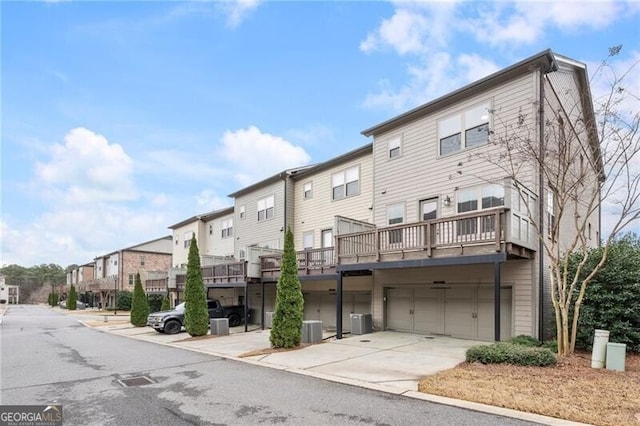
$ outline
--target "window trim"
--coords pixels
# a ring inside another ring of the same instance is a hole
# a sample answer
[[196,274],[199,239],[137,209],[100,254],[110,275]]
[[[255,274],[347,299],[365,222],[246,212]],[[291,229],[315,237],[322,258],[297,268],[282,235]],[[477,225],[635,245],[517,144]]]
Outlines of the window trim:
[[[477,147],[486,145],[489,140],[489,136],[492,122],[492,116],[490,112],[492,108],[492,100],[488,99],[474,104],[450,114],[438,118],[436,123],[437,141],[437,147],[438,157],[444,157],[458,153],[469,149],[473,149]],[[468,146],[467,141],[467,132],[487,125],[487,136],[486,141],[472,146]],[[477,109],[480,109],[486,105],[487,114],[487,121],[475,122],[467,117],[467,113],[471,112]],[[441,125],[448,120],[454,119],[458,118],[458,131],[453,133],[444,133],[441,129]],[[442,154],[442,142],[453,137],[457,137],[458,141],[458,148]]]
[[229,218],[221,220],[221,239],[224,239],[229,238],[233,236],[233,218]]
[[[331,174],[331,193],[332,201],[336,201],[360,195],[360,186],[361,174],[360,165],[357,164]],[[349,172],[353,172],[355,171],[358,179],[347,181]],[[354,193],[349,193],[349,184],[357,183],[357,188]],[[342,188],[342,195],[336,197],[336,188]],[[340,179],[341,183],[336,184],[336,178]]]
[[[309,231],[307,231],[303,232],[302,237],[302,245],[304,250],[313,249],[315,240],[315,234],[313,230]],[[305,240],[307,238],[310,237],[311,239],[311,245],[306,247]]]
[[[257,201],[257,212],[256,217],[258,222],[262,222],[274,219],[275,217],[275,194],[270,195],[262,198]],[[264,201],[264,208],[260,209],[260,204]],[[260,212],[264,212],[264,217],[261,218]],[[269,211],[272,213],[269,216]],[[271,205],[269,208],[269,203]]]
[[246,215],[246,205],[242,204],[244,205],[239,206],[239,219],[245,219]]
[[392,138],[387,141],[387,159],[392,160],[396,159],[402,156],[402,138],[399,136]]
[[[308,181],[303,184],[303,200],[308,200],[313,198],[313,181]],[[307,190],[307,186],[309,187]]]

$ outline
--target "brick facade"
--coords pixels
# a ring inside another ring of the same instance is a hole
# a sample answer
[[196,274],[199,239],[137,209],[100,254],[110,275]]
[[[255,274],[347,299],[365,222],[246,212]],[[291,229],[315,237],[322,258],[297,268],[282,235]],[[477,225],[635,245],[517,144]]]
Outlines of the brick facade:
[[172,255],[168,254],[136,251],[123,251],[121,263],[121,281],[120,289],[123,290],[133,291],[134,287],[135,281],[130,281],[129,276],[133,275],[135,280],[135,274],[139,272],[143,286],[150,272],[155,272],[162,271],[166,273],[171,266]]

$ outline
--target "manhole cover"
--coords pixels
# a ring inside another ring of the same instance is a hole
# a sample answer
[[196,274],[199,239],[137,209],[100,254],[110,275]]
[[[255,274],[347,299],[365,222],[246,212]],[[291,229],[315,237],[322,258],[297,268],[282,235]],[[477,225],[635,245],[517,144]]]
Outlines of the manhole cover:
[[360,340],[360,342],[366,343],[370,342],[370,340],[364,339],[365,340]]
[[428,339],[434,339],[434,337],[430,336],[426,336],[423,338]]
[[147,377],[143,376],[139,376],[141,377],[135,377],[124,379],[117,380],[121,385],[125,387],[142,386],[155,383],[152,380]]

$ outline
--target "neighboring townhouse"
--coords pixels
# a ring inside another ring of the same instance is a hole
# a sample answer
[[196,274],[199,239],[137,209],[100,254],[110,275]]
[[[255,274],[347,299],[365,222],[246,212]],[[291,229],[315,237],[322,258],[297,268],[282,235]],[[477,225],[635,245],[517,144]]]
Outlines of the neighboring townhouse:
[[[173,236],[172,267],[168,274],[165,274],[164,291],[169,290],[172,306],[183,301],[184,285],[184,278],[188,261],[188,256],[191,239],[195,235],[198,246],[201,265],[205,267],[232,262],[234,261],[234,207],[229,207],[204,214],[194,216],[169,227],[172,231]],[[162,288],[162,282],[159,278],[146,281],[147,292],[156,292]],[[231,303],[234,295],[219,295],[224,303]]]
[[66,272],[66,283],[67,291],[70,286],[73,285],[75,286],[78,293],[84,293],[88,291],[88,285],[93,281],[94,275],[94,263],[87,263],[81,266],[78,266]]
[[[363,131],[364,136],[373,137],[374,180],[373,195],[373,219],[376,229],[353,234],[336,236],[339,276],[369,272],[373,274],[372,314],[375,329],[445,335],[459,338],[492,341],[519,335],[542,336],[553,313],[551,308],[546,256],[532,224],[532,220],[544,227],[553,222],[553,200],[539,169],[524,164],[516,182],[523,190],[520,196],[514,184],[492,160],[500,159],[502,146],[490,143],[492,135],[507,135],[523,124],[538,130],[529,136],[537,143],[550,143],[546,135],[556,129],[553,117],[558,111],[580,117],[583,123],[593,123],[586,66],[570,59],[545,51],[435,100]],[[584,131],[585,155],[593,155],[592,161],[597,161],[598,145],[586,125]],[[599,213],[591,216],[589,229],[600,230]],[[346,292],[345,278],[339,278],[337,292]],[[344,327],[339,314],[336,318],[339,338]],[[345,310],[338,297],[338,312]],[[597,233],[591,241],[597,246]]]
[[19,304],[19,286],[15,285],[6,285],[6,276],[0,274],[0,303],[3,304],[7,303],[8,304]]
[[93,279],[86,289],[97,296],[97,303],[99,307],[114,307],[116,300],[115,296],[117,291],[133,291],[135,283],[135,274],[140,273],[142,284],[151,276],[156,278],[159,274],[166,275],[171,266],[173,240],[171,235],[160,238],[112,252],[95,258],[94,262]]

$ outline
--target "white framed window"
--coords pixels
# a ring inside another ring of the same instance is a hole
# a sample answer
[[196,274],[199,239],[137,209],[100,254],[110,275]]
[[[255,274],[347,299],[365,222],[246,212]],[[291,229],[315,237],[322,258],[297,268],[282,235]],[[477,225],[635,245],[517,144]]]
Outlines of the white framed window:
[[424,221],[427,220],[437,219],[438,198],[436,196],[435,198],[431,198],[420,201],[420,219]]
[[487,143],[489,134],[489,118],[490,104],[486,102],[467,109],[464,111],[448,117],[438,120],[439,154],[442,156],[459,151],[463,149],[472,148]]
[[[499,184],[487,184],[481,186],[462,189],[457,192],[457,209],[458,213],[463,213],[486,209],[505,205],[505,190],[503,185]],[[477,218],[471,218],[469,219],[462,219],[457,221],[458,228],[457,229],[458,235],[463,235],[474,234],[478,232],[478,222]],[[492,217],[487,217],[480,220],[481,232],[493,232],[495,224]]]
[[303,249],[311,249],[313,248],[314,238],[314,232],[312,231],[308,231],[303,233]]
[[191,240],[194,234],[194,232],[192,231],[188,231],[184,233],[184,248],[188,248],[190,245]]
[[549,237],[551,237],[555,223],[554,195],[551,191],[547,191],[547,201],[546,205],[547,213],[547,229]]
[[312,182],[308,182],[303,185],[303,197],[306,201],[306,199],[311,199],[313,196],[313,187]]
[[260,221],[271,219],[274,217],[274,196],[272,195],[257,201],[257,220]]
[[393,159],[399,157],[401,153],[401,140],[400,136],[392,139],[391,138],[388,142],[388,155],[389,159]]
[[221,221],[221,238],[228,238],[232,236],[233,234],[233,221],[232,217],[227,219]]
[[240,207],[239,205],[239,215],[240,219],[244,219],[246,216],[246,207],[245,205],[241,205]]
[[[387,221],[389,225],[396,225],[404,223],[405,219],[405,203],[399,203],[397,204],[389,205],[387,208]],[[395,244],[403,242],[402,228],[397,230],[390,230],[388,234],[388,242],[391,244]]]
[[352,196],[359,194],[359,166],[354,166],[332,175],[332,199],[337,200]]
[[140,258],[140,266],[145,266],[145,256],[141,255]]
[[135,284],[135,275],[133,274],[129,274],[128,276],[128,280],[129,286],[134,286]]

